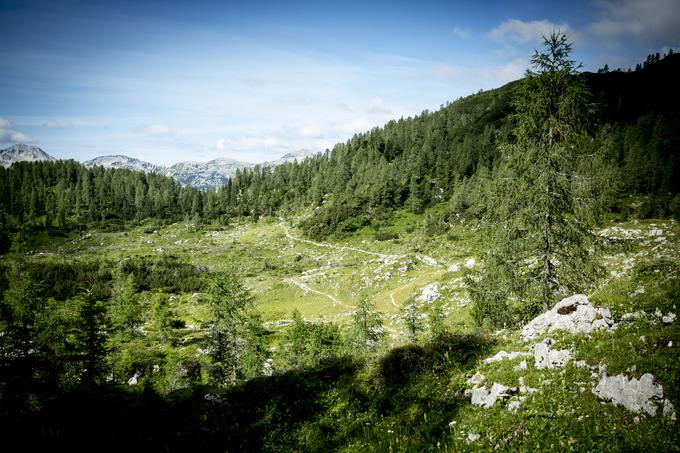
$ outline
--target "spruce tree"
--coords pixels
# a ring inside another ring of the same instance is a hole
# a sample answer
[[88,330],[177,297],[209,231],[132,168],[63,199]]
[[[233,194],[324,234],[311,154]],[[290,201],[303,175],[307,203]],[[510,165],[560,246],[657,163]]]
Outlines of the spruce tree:
[[528,70],[515,101],[516,111],[514,133],[515,141],[501,146],[502,160],[496,178],[496,192],[489,209],[492,227],[491,248],[485,258],[485,267],[481,275],[468,278],[471,296],[475,304],[474,314],[478,321],[487,320],[496,326],[534,315],[540,309],[546,310],[557,297],[568,293],[584,291],[598,269],[593,259],[594,236],[591,232],[594,211],[599,202],[592,170],[597,160],[587,131],[593,109],[585,82],[578,72],[580,66],[569,58],[572,47],[564,33],[556,32],[544,38],[546,50],[542,53],[536,51],[531,60],[533,70]]
[[255,309],[253,298],[237,276],[234,270],[228,272],[220,273],[215,276],[209,287],[210,300],[214,321],[209,334],[210,348],[212,361],[211,380],[215,385],[233,385],[246,378],[254,377],[261,369],[266,356],[262,338],[263,329],[260,318]]

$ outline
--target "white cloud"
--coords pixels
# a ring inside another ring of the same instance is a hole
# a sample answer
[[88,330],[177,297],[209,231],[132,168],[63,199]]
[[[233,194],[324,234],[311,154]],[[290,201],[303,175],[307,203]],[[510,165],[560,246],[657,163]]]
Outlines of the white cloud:
[[138,131],[144,134],[157,136],[160,135],[167,135],[173,132],[173,129],[167,125],[162,123],[153,124],[143,125],[138,128]]
[[596,5],[600,11],[601,17],[589,25],[588,31],[601,38],[613,40],[624,37],[632,37],[640,41],[665,45],[672,45],[680,42],[680,2],[676,0],[617,0],[615,1],[598,1]]
[[225,148],[225,143],[226,139],[222,138],[220,139],[219,139],[215,145],[215,148],[219,150],[224,150]]
[[385,106],[384,100],[380,97],[377,96],[372,98],[369,102],[369,111],[375,113],[389,113],[392,111]]
[[66,129],[73,128],[73,123],[69,120],[49,120],[43,123],[43,127],[50,129]]
[[523,77],[529,61],[529,57],[513,59],[497,65],[491,65],[465,68],[459,67],[455,67],[440,63],[434,65],[429,68],[428,73],[438,79],[455,80],[458,82],[462,82],[466,85],[472,86],[479,85],[480,80],[487,81],[497,85],[503,84]]
[[33,140],[26,135],[20,132],[16,131],[14,126],[9,120],[0,117],[0,142],[9,142],[13,143],[26,142],[30,142]]
[[351,135],[358,133],[366,132],[377,125],[376,123],[370,121],[365,118],[355,118],[350,120],[342,122],[337,122],[333,123],[331,127],[334,132],[342,134]]
[[452,34],[457,37],[463,39],[468,39],[472,37],[472,33],[469,29],[465,29],[455,25],[451,31]]
[[510,19],[502,23],[502,24],[486,33],[487,37],[497,42],[518,44],[539,43],[543,36],[547,35],[554,31],[561,31],[566,33],[573,42],[576,33],[571,29],[567,23],[557,24],[547,20],[531,21],[523,21],[516,19]]
[[429,72],[438,78],[446,79],[457,78],[464,75],[467,72],[463,69],[458,67],[453,67],[446,64],[441,63],[437,63],[431,67]]

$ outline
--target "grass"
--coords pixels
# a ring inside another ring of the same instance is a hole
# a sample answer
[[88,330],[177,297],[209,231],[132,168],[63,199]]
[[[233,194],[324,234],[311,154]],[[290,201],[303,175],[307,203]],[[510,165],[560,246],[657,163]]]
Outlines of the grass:
[[[479,333],[472,320],[459,270],[449,270],[454,263],[462,269],[469,257],[479,258],[483,245],[481,236],[473,226],[455,225],[443,234],[426,235],[423,216],[398,211],[375,228],[364,227],[340,242],[316,243],[303,239],[294,219],[236,223],[227,227],[186,222],[160,226],[149,223],[131,225],[123,232],[94,230],[50,238],[44,232],[28,238],[33,261],[101,258],[116,261],[132,256],[156,258],[167,253],[186,263],[215,272],[238,266],[266,322],[288,319],[295,308],[307,319],[348,324],[357,294],[367,290],[383,314],[392,335],[389,346],[373,354],[324,360],[314,366],[270,377],[259,378],[232,389],[182,390],[169,395],[159,420],[176,410],[184,411],[186,428],[174,420],[163,433],[186,430],[184,436],[209,450],[232,446],[235,450],[364,451],[624,451],[636,450],[677,451],[680,439],[676,424],[667,418],[633,414],[622,408],[600,402],[591,391],[600,376],[571,363],[560,370],[535,370],[533,355],[484,365],[483,359],[502,351],[528,351],[532,343],[521,342],[517,331]],[[680,407],[680,321],[665,324],[657,314],[676,313],[680,295],[680,226],[672,221],[610,221],[605,234],[623,239],[606,249],[603,258],[608,274],[588,297],[597,306],[608,307],[617,322],[626,313],[644,310],[648,316],[620,324],[616,331],[587,334],[551,333],[557,349],[566,348],[590,366],[605,366],[609,375],[623,373],[632,378],[652,372],[675,407]],[[439,283],[447,314],[448,337],[411,344],[400,331],[399,304],[430,283]],[[210,319],[205,293],[180,293],[171,295],[171,310],[187,327],[174,331],[179,353],[195,357]],[[466,380],[479,371],[491,382],[517,387],[521,378],[538,392],[514,396],[487,410],[470,404]],[[205,392],[219,392],[220,403],[208,404],[203,397]],[[516,412],[508,411],[508,403],[524,398]],[[284,327],[273,328],[273,347]],[[516,369],[521,360],[527,360],[527,370]]]

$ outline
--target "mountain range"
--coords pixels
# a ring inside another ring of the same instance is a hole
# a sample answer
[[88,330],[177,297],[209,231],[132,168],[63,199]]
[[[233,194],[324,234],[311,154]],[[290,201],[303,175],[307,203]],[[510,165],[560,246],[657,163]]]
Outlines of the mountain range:
[[[86,167],[101,166],[105,168],[126,169],[151,173],[159,173],[173,178],[183,185],[191,185],[199,189],[216,188],[224,184],[239,170],[253,167],[257,164],[225,158],[214,159],[206,162],[196,161],[182,161],[166,167],[123,155],[105,155],[83,162]],[[26,161],[54,161],[58,160],[38,147],[21,144],[17,144],[0,151],[0,166],[9,167],[15,162]],[[313,151],[303,149],[295,152],[286,154],[278,159],[259,164],[260,166],[272,168],[285,163],[303,160],[318,153]]]

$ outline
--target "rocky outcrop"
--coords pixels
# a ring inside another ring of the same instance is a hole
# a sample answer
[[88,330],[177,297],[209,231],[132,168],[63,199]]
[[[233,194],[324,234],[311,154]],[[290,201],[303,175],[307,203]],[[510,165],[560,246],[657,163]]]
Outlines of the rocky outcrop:
[[533,340],[543,334],[558,330],[563,330],[575,333],[579,332],[588,333],[598,329],[609,330],[614,325],[609,308],[597,308],[592,306],[585,295],[577,294],[559,302],[549,311],[542,314],[535,318],[521,330],[520,337],[525,341]]
[[600,400],[612,402],[613,404],[620,405],[633,412],[638,413],[644,412],[654,417],[660,409],[663,415],[675,420],[676,416],[674,408],[671,402],[664,398],[663,387],[655,381],[654,375],[647,373],[641,376],[640,379],[630,378],[622,374],[611,376],[604,373],[601,378],[597,386],[592,391]]

